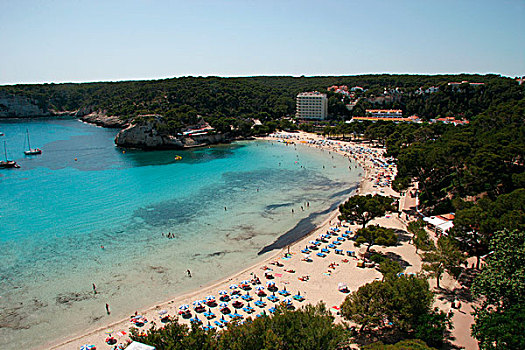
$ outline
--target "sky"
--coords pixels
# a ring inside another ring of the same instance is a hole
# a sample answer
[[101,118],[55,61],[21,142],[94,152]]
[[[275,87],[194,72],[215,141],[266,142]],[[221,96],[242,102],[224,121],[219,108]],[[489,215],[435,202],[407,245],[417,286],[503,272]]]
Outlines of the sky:
[[429,74],[452,73],[494,73],[512,77],[525,75],[525,0],[316,0],[223,0],[157,0],[32,0],[0,0],[0,84],[136,80],[186,76],[323,75],[351,75],[371,73],[420,73]]

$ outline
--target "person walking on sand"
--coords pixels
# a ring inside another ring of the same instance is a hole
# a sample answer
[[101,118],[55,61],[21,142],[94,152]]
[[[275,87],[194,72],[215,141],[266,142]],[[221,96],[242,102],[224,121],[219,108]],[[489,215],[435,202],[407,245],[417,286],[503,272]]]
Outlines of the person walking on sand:
[[107,314],[110,315],[110,313],[109,304],[107,303],[106,302],[105,306]]
[[190,271],[188,268],[187,273],[188,277],[190,277],[191,279],[192,276]]
[[97,294],[96,286],[94,282],[92,285],[92,286],[94,294]]

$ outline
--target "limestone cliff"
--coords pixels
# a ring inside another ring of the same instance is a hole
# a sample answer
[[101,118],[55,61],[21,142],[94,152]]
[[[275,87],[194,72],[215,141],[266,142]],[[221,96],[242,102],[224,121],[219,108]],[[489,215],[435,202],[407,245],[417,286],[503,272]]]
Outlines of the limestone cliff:
[[91,112],[87,114],[79,113],[81,111],[77,111],[76,115],[79,116],[79,119],[85,122],[97,125],[108,128],[123,128],[128,126],[128,122],[124,121],[117,116],[108,116],[105,111],[99,111]]
[[51,115],[50,111],[44,109],[37,105],[36,101],[34,101],[26,97],[15,95],[9,94],[4,92],[0,92],[0,118],[27,118],[47,116]]
[[133,124],[119,132],[115,139],[116,146],[146,149],[177,149],[190,148],[230,141],[225,134],[205,134],[190,136],[172,135],[158,130],[159,123],[155,121],[151,121],[138,124]]

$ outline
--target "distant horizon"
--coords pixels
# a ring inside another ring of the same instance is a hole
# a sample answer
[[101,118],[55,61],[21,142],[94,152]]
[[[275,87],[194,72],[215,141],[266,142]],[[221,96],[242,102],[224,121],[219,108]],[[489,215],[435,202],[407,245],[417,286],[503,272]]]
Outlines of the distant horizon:
[[388,75],[399,76],[403,75],[422,76],[443,76],[450,75],[454,76],[465,75],[477,75],[481,76],[494,75],[512,79],[525,77],[525,74],[513,76],[490,72],[485,73],[473,72],[447,73],[401,73],[397,72],[393,73],[387,72],[373,72],[369,73],[329,74],[308,75],[265,74],[243,75],[216,75],[212,74],[208,75],[188,75],[172,76],[145,78],[125,78],[118,80],[102,80],[80,81],[52,81],[30,82],[4,83],[0,83],[0,86],[31,85],[42,85],[77,84],[104,83],[134,82],[135,81],[151,81],[172,79],[185,78],[209,78],[213,77],[222,78],[243,78],[266,77],[290,77],[297,78],[304,77],[308,78],[319,77],[355,77],[371,75]]

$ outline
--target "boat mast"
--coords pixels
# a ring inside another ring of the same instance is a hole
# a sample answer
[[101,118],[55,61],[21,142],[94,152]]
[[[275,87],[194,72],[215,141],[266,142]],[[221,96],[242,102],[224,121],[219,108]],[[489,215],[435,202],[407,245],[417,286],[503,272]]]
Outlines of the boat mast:
[[6,162],[8,161],[7,156],[6,145],[6,141],[4,141],[4,150]]
[[27,134],[28,144],[29,150],[31,150],[30,142],[28,129],[26,129]]

